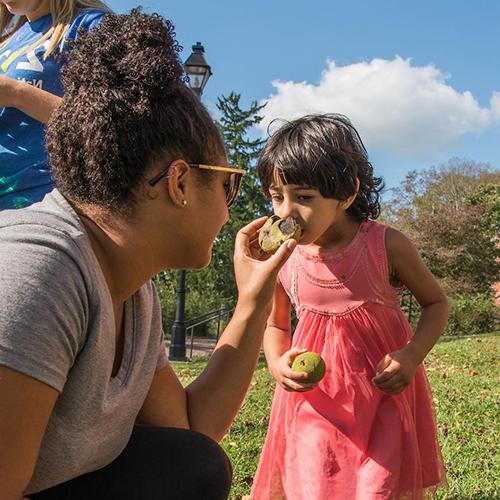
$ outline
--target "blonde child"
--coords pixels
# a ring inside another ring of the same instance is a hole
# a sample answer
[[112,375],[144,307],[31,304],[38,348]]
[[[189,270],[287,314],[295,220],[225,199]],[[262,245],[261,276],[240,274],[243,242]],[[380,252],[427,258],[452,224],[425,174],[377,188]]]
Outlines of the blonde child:
[[[436,435],[436,426],[430,390],[422,362],[441,334],[448,318],[449,308],[445,295],[410,241],[398,231],[375,221],[380,211],[381,178],[375,177],[361,138],[348,119],[341,115],[304,116],[286,124],[271,137],[262,153],[258,167],[263,189],[271,197],[275,213],[282,217],[294,217],[304,230],[301,239],[293,255],[280,272],[264,340],[264,347],[269,369],[277,383],[268,432],[252,490],[252,499],[323,500],[421,499],[429,496],[447,481]],[[291,371],[292,360],[303,350],[318,352],[326,362],[326,376],[317,384],[304,383],[305,374]],[[423,309],[415,333],[400,308],[400,297],[403,287],[409,288]],[[291,337],[290,306],[295,308],[298,321],[295,331]]]
[[62,96],[60,72],[64,62],[61,57],[68,49],[70,40],[75,40],[82,31],[89,31],[99,24],[108,9],[101,0],[0,0],[0,210],[24,207],[41,200],[54,187],[44,144],[45,125]]

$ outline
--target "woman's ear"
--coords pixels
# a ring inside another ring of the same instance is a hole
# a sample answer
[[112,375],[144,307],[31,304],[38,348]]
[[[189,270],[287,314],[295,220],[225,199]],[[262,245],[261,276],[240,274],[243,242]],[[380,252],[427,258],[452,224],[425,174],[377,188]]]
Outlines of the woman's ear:
[[190,175],[190,168],[184,160],[174,160],[169,167],[169,174],[167,179],[168,193],[173,204],[178,207],[183,207],[187,205],[188,187]]

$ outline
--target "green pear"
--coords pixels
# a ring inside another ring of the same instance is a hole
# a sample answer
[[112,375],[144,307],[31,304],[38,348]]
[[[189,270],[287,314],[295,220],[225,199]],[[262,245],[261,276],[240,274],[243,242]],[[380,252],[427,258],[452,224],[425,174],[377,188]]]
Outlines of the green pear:
[[320,381],[325,375],[326,366],[324,361],[321,356],[314,352],[305,352],[298,355],[294,360],[292,364],[292,370],[299,372],[304,372],[308,373],[308,378],[302,381],[309,383],[315,383]]
[[273,214],[266,222],[259,232],[259,244],[263,252],[267,253],[274,254],[281,245],[287,240],[294,239],[298,241],[302,232],[301,228],[292,217],[283,219]]

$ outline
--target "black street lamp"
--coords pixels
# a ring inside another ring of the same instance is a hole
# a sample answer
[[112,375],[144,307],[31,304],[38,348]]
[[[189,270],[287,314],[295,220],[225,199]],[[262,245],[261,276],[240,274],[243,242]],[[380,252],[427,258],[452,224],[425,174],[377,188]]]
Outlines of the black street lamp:
[[212,74],[210,66],[207,63],[204,56],[204,47],[199,41],[196,44],[192,46],[192,52],[184,64],[185,71],[189,78],[189,83],[191,88],[200,98],[208,80]]
[[[178,274],[178,283],[175,318],[172,329],[171,341],[169,351],[169,359],[173,361],[186,361],[186,347],[185,343],[186,331],[185,318],[186,274],[186,270],[180,270]],[[192,52],[184,64],[185,71],[189,78],[189,84],[191,88],[200,99],[207,82],[212,74],[210,66],[207,63],[204,56],[204,46],[198,41],[192,48]]]

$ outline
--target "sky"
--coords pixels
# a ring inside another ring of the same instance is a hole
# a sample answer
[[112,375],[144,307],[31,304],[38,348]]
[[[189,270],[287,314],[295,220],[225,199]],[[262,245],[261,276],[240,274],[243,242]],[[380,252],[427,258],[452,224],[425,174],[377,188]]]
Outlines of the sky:
[[309,113],[339,112],[348,116],[363,138],[376,174],[383,177],[388,188],[397,186],[408,172],[446,164],[452,158],[464,158],[500,168],[500,31],[498,27],[500,4],[497,0],[431,0],[408,1],[404,0],[308,0],[258,0],[243,2],[235,0],[172,2],[152,0],[141,3],[131,0],[111,0],[107,2],[115,12],[123,13],[140,4],[146,12],[156,12],[174,22],[177,40],[183,47],[183,61],[191,54],[191,46],[199,41],[204,45],[206,59],[214,72],[203,93],[203,101],[214,117],[218,117],[217,98],[233,91],[241,94],[241,102],[245,108],[253,101],[265,104],[262,126],[252,131],[252,136],[267,137],[275,118],[290,119]]

